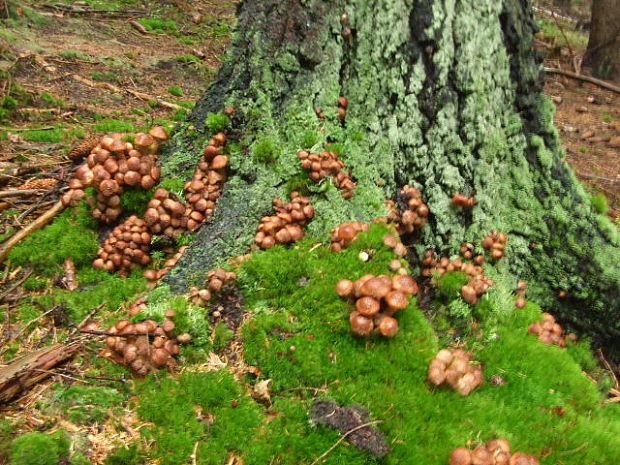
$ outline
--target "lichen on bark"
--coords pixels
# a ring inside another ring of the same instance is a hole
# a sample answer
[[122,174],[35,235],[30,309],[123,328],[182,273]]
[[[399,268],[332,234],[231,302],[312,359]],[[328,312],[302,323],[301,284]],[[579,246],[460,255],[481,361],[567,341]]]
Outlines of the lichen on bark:
[[[529,0],[416,0],[374,1],[268,0],[241,2],[233,46],[213,85],[193,111],[188,123],[196,127],[194,137],[188,137],[187,124],[178,131],[163,166],[166,176],[180,176],[188,163],[201,157],[201,141],[210,135],[204,126],[208,112],[219,112],[226,104],[235,108],[230,137],[240,147],[231,157],[232,174],[213,218],[201,229],[185,257],[165,280],[178,292],[202,277],[207,270],[232,255],[247,252],[260,217],[270,212],[272,196],[285,196],[290,178],[304,178],[295,153],[301,148],[323,150],[328,142],[340,143],[344,153],[342,157],[359,186],[351,201],[344,201],[330,182],[320,186],[308,185],[317,214],[307,231],[319,240],[326,239],[329,230],[344,219],[369,220],[386,212],[382,197],[393,197],[400,186],[410,183],[420,188],[433,214],[414,246],[418,252],[430,247],[455,255],[462,240],[478,242],[491,230],[505,231],[509,238],[505,264],[495,270],[528,280],[532,297],[572,326],[595,336],[599,342],[620,356],[619,302],[620,276],[614,267],[619,257],[617,233],[611,224],[593,211],[586,196],[567,165],[552,120],[553,104],[541,94],[542,67],[531,46],[536,29]],[[268,136],[281,155],[268,164],[253,158],[253,143]],[[476,207],[465,212],[452,206],[449,199],[456,192],[477,196]],[[342,94],[350,100],[345,125],[338,123],[336,100]],[[341,14],[347,13],[351,36],[344,38]],[[321,106],[327,119],[320,123],[313,110]],[[568,298],[558,300],[559,290],[568,291]],[[304,146],[311,133],[314,147]]]

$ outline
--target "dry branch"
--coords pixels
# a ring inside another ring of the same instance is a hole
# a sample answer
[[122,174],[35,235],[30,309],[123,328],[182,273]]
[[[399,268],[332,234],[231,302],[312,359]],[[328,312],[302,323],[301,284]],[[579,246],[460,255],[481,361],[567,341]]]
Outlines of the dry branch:
[[36,189],[25,189],[23,190],[17,190],[1,191],[0,194],[0,198],[13,197],[23,197],[28,196],[35,195],[42,192],[46,192],[44,190]]
[[620,93],[620,87],[611,84],[605,81],[601,80],[588,76],[567,71],[561,69],[544,67],[544,71],[547,73],[554,74],[558,74],[584,81],[594,84],[617,93]]
[[5,367],[0,368],[0,403],[4,403],[9,401],[24,390],[28,389],[50,375],[50,369],[64,362],[75,354],[82,344],[78,343],[72,343],[65,346],[57,344],[20,357],[14,360]]
[[66,207],[59,201],[54,204],[55,205],[27,226],[13,235],[8,240],[4,242],[0,248],[0,263],[5,260],[12,248],[31,233],[45,226]]

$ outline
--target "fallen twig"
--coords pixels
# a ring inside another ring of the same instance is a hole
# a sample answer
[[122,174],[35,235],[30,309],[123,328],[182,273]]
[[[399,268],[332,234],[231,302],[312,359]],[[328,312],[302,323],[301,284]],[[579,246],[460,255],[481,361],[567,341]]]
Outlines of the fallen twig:
[[6,291],[0,296],[0,303],[4,301],[4,299],[16,289],[28,278],[29,278],[32,273],[32,270],[29,270],[24,276],[17,281]]
[[137,21],[133,21],[133,20],[129,22],[130,25],[139,32],[144,35],[148,35],[149,34],[146,28],[141,24]]
[[45,190],[37,189],[27,189],[23,190],[14,190],[0,191],[0,198],[15,197],[23,197],[28,196],[35,195],[42,192],[45,192]]
[[96,82],[73,73],[72,77],[73,79],[86,85],[95,88],[107,89],[113,92],[120,93],[126,92],[141,100],[150,101],[156,101],[161,106],[168,108],[177,110],[182,108],[181,106],[164,100],[145,93],[129,89],[124,89],[109,83],[103,82]]
[[54,206],[31,223],[24,228],[17,232],[6,241],[5,241],[0,249],[0,263],[5,260],[13,247],[30,234],[46,225],[66,207],[59,200]]
[[620,383],[612,367],[605,357],[600,347],[597,351],[600,359],[605,366],[608,371],[610,372],[613,379],[614,384],[614,388],[617,390],[620,389]]
[[363,428],[377,424],[382,423],[382,420],[377,420],[368,422],[355,427],[343,434],[338,440],[338,441],[322,454],[313,461],[310,465],[315,465],[324,458],[330,453],[347,437],[354,432]]
[[620,87],[611,84],[601,80],[588,76],[571,72],[556,68],[551,68],[545,67],[544,70],[547,73],[554,74],[558,74],[562,75],[576,79],[586,81],[604,88],[615,92],[620,93]]

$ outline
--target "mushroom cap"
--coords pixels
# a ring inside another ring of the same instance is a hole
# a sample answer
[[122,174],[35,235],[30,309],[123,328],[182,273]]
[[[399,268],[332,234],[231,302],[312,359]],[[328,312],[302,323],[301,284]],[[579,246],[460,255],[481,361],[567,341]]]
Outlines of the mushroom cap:
[[137,133],[135,136],[134,140],[134,144],[139,147],[147,147],[151,145],[154,141],[153,137],[151,135],[143,133]]
[[483,446],[477,446],[471,453],[472,465],[492,465],[493,459],[492,461],[492,456],[487,449]]
[[447,349],[443,349],[439,351],[435,357],[435,360],[439,360],[445,364],[445,365],[449,365],[452,362],[453,358],[453,354]]
[[347,279],[340,279],[336,285],[336,293],[340,296],[342,297],[346,297],[350,296],[353,291],[353,286],[354,286],[353,282]]
[[419,289],[417,283],[413,277],[406,275],[397,275],[392,278],[392,286],[394,290],[400,291],[406,294],[411,295],[416,295]]
[[372,317],[378,313],[380,309],[380,302],[372,297],[365,296],[360,298],[356,302],[356,308],[358,312],[362,315],[366,317]]
[[385,301],[390,309],[395,310],[401,310],[407,307],[408,303],[408,299],[405,293],[401,291],[394,290],[388,293],[385,297]]
[[337,230],[337,235],[340,240],[349,241],[353,240],[356,236],[357,232],[353,225],[350,223],[343,223]]
[[149,132],[149,135],[156,139],[160,141],[164,141],[168,139],[168,135],[164,128],[160,126],[155,126],[157,127],[153,127]]
[[386,283],[382,278],[378,277],[374,277],[369,279],[362,285],[360,289],[360,293],[365,296],[369,296],[379,301],[388,294],[391,290],[391,282]]
[[472,465],[472,461],[471,452],[467,449],[463,447],[460,447],[453,450],[450,455],[449,460],[449,465]]
[[379,324],[379,331],[381,335],[385,337],[390,338],[394,337],[398,331],[399,327],[397,320],[392,317],[387,316],[383,318]]
[[499,438],[488,441],[486,444],[486,448],[492,453],[499,450],[504,452],[510,455],[510,442],[506,439],[502,438]]
[[362,315],[358,312],[354,311],[350,315],[349,319],[351,328],[354,334],[361,336],[366,336],[370,335],[374,328],[373,320]]

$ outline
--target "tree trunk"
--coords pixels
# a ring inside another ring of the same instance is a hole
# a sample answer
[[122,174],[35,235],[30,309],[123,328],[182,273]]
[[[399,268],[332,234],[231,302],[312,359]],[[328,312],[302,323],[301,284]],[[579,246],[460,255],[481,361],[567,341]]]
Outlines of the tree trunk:
[[593,0],[591,25],[588,46],[584,57],[583,64],[591,68],[593,75],[600,78],[620,81],[620,0]]
[[[298,149],[323,150],[328,141],[340,144],[346,166],[359,185],[352,199],[345,201],[331,183],[309,187],[317,214],[306,230],[319,240],[327,240],[329,230],[341,222],[354,219],[369,221],[386,213],[383,197],[394,197],[399,187],[409,183],[420,188],[431,211],[429,222],[411,247],[419,254],[428,247],[454,256],[463,241],[479,243],[489,231],[504,231],[508,236],[507,256],[490,269],[493,277],[515,286],[517,277],[529,281],[529,296],[565,322],[597,338],[596,342],[620,355],[620,293],[620,277],[615,268],[620,258],[616,228],[592,210],[588,197],[565,162],[553,121],[554,105],[541,94],[542,66],[531,46],[536,29],[529,0],[396,0],[389,2],[366,0],[253,0],[240,3],[234,45],[209,91],[197,104],[188,122],[179,126],[163,165],[164,176],[189,177],[209,134],[204,125],[209,112],[220,112],[226,104],[236,107],[229,138],[238,144],[231,158],[232,174],[212,218],[198,233],[188,252],[165,280],[174,290],[181,291],[204,277],[206,271],[228,258],[248,251],[261,216],[271,213],[271,199],[308,182],[296,156]],[[254,144],[268,140],[273,147],[274,161],[266,163],[254,158]],[[475,208],[464,211],[451,205],[450,199],[457,192],[477,197]],[[350,100],[345,124],[338,122],[336,101],[341,94]],[[318,121],[314,108],[322,107],[326,121]],[[341,26],[342,14],[348,14],[348,22]]]

